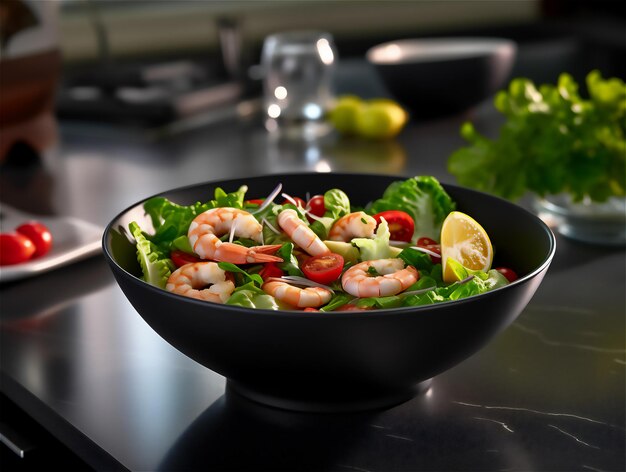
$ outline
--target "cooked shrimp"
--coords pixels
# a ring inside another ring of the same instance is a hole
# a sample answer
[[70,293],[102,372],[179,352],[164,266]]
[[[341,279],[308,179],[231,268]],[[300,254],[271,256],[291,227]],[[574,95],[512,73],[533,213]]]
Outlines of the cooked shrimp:
[[310,307],[319,307],[329,302],[333,294],[330,290],[320,287],[312,287],[300,288],[278,279],[270,279],[261,286],[264,291],[278,300],[295,307],[303,308]]
[[195,253],[201,258],[238,264],[272,262],[282,262],[282,258],[268,254],[280,249],[280,245],[261,245],[248,248],[238,244],[220,241],[219,237],[230,232],[234,228],[234,234],[239,237],[248,238],[260,243],[262,242],[262,225],[249,213],[239,209],[227,207],[221,207],[208,210],[197,216],[191,223],[188,230],[189,241]]
[[217,303],[225,303],[235,289],[235,285],[227,276],[225,271],[218,267],[218,264],[214,262],[198,262],[183,265],[173,272],[168,279],[165,290],[189,297]]
[[[348,293],[356,297],[372,297],[389,296],[397,294],[405,290],[419,279],[419,274],[415,268],[411,266],[404,267],[404,260],[397,258],[364,261],[351,267],[342,275],[342,287]],[[370,272],[372,267],[379,275],[372,275]]]
[[334,223],[329,232],[329,240],[349,242],[354,238],[373,238],[377,225],[376,220],[371,216],[361,211],[348,214],[340,218]]
[[310,229],[306,223],[299,218],[297,212],[292,209],[287,209],[280,212],[277,219],[279,225],[293,241],[298,246],[312,256],[324,255],[331,252],[321,239]]

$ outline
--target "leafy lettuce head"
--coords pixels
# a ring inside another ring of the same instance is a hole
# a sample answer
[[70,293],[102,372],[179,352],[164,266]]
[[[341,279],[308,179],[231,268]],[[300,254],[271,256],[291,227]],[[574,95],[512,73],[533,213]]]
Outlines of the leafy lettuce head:
[[437,180],[430,176],[417,176],[403,181],[393,182],[384,192],[382,198],[375,201],[367,208],[368,213],[373,214],[388,210],[402,210],[413,217],[415,225],[413,240],[423,237],[428,237],[439,242],[440,237],[441,225],[448,214],[455,209],[456,205]]

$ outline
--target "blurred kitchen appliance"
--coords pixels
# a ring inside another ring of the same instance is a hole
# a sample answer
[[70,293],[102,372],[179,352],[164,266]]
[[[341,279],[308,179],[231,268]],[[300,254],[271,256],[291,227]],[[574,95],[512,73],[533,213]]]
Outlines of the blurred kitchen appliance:
[[99,122],[132,123],[154,126],[162,125],[225,106],[233,106],[244,94],[244,86],[240,79],[240,32],[236,20],[219,18],[215,21],[218,29],[218,41],[220,48],[217,60],[213,61],[206,55],[193,59],[184,59],[123,62],[113,59],[107,30],[102,19],[96,2],[88,1],[87,9],[98,43],[98,62],[82,70],[66,71],[57,102],[57,113],[60,118]]

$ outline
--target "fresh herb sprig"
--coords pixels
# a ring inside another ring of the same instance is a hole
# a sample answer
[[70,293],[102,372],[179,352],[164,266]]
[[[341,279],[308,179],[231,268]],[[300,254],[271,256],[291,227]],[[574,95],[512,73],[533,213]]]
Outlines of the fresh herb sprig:
[[514,79],[507,90],[496,94],[494,105],[507,118],[497,138],[490,139],[480,134],[469,121],[462,125],[461,134],[470,144],[453,153],[448,160],[448,168],[461,184],[514,200],[519,198],[529,191],[540,196],[562,193],[568,193],[575,202],[586,198],[596,201],[603,201],[612,196],[624,196],[626,186],[626,88],[624,82],[618,78],[603,79],[598,71],[591,71],[585,80],[590,98],[584,98],[579,94],[578,85],[569,74],[561,74],[556,85],[547,84],[536,87],[532,81],[522,78]]

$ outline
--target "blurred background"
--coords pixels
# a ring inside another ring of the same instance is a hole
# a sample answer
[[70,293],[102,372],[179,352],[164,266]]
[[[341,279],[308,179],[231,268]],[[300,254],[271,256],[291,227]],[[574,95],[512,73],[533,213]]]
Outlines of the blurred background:
[[[346,84],[352,60],[363,60],[365,52],[377,43],[404,38],[448,36],[492,36],[509,38],[517,42],[519,50],[511,77],[524,76],[539,82],[554,82],[561,72],[568,71],[581,83],[588,71],[597,67],[606,76],[624,77],[626,72],[624,27],[626,14],[623,2],[583,0],[465,1],[318,1],[304,0],[260,1],[62,0],[7,0],[2,2],[4,75],[8,74],[7,61],[33,39],[37,24],[57,29],[57,33],[47,34],[50,44],[38,43],[38,50],[58,49],[60,63],[56,69],[52,58],[48,58],[48,75],[53,76],[62,70],[54,107],[59,118],[133,121],[151,124],[169,122],[178,113],[189,114],[246,97],[259,96],[261,77],[258,67],[263,39],[270,34],[284,30],[323,29],[333,35],[343,68],[337,76],[337,93],[349,92],[364,96],[383,95],[387,92],[374,75],[362,75],[362,80]],[[190,91],[201,91],[177,106],[185,111],[173,111],[172,101]],[[6,93],[10,77],[5,77],[2,86]]]

